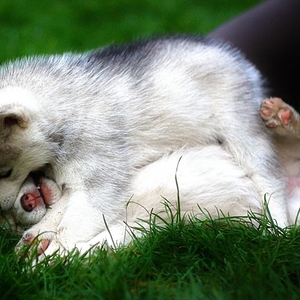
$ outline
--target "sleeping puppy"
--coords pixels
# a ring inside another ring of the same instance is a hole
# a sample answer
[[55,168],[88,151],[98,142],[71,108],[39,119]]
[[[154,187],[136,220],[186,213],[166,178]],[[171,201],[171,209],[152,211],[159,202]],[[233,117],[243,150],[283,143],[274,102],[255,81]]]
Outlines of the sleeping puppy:
[[[245,214],[250,206],[258,211],[260,209],[255,205],[259,197],[243,170],[235,165],[234,159],[218,145],[197,147],[193,149],[183,149],[161,159],[142,170],[134,179],[131,188],[133,192],[131,200],[127,205],[127,219],[122,220],[131,226],[135,226],[137,220],[147,219],[151,210],[156,213],[166,213],[162,204],[164,198],[175,208],[177,199],[176,186],[174,178],[177,163],[182,159],[178,169],[179,181],[179,186],[183,212],[195,212],[199,214],[198,205],[206,210],[212,216],[216,218],[219,212],[215,208],[221,209],[223,213],[232,215]],[[270,131],[281,164],[286,173],[287,180],[288,210],[292,223],[296,220],[300,204],[300,115],[280,98],[271,98],[262,102],[260,110],[261,117]],[[42,176],[35,182],[32,177],[28,176],[21,187],[13,208],[5,216],[13,228],[19,233],[30,226],[38,223],[45,215],[48,207],[54,204],[61,198],[62,192],[54,181]],[[63,213],[65,204],[62,200],[56,214],[52,214],[52,224],[58,223]],[[87,243],[86,249],[102,239],[98,236]],[[21,240],[26,243],[30,243],[33,237],[25,237]],[[218,182],[219,187],[224,186],[218,190],[212,182]],[[164,174],[158,178],[150,174]],[[241,199],[246,205],[240,207]],[[217,201],[211,201],[212,197]],[[105,239],[110,237],[105,235]],[[189,206],[192,202],[193,206]]]
[[[280,162],[286,172],[287,179],[288,208],[292,222],[296,218],[300,204],[300,116],[294,109],[279,98],[270,98],[262,102],[260,110],[260,114],[266,126],[270,131],[272,139],[278,154]],[[166,174],[166,170],[173,170],[168,166],[171,164],[175,167],[177,161],[182,157],[184,157],[183,161],[193,158],[194,162],[199,161],[197,168],[191,161],[189,166],[183,162],[186,171],[185,175],[191,185],[199,186],[195,180],[203,181],[211,173],[210,180],[213,181],[213,176],[220,177],[220,168],[213,168],[214,163],[209,159],[212,157],[219,162],[220,167],[221,158],[230,165],[233,158],[228,156],[224,159],[225,153],[217,146],[209,146],[196,149],[192,151],[183,150],[162,159],[152,166],[142,171],[140,175],[135,178],[132,187],[133,192],[132,203],[136,201],[139,203],[141,209],[136,212],[135,220],[142,217],[147,218],[146,212],[154,207],[149,207],[142,199],[147,198],[146,193],[161,200],[165,197],[171,199],[175,193],[175,187],[172,174],[168,174],[163,180],[150,182],[149,170],[155,170],[154,173],[162,171]],[[30,176],[28,176],[21,187],[13,208],[6,216],[10,220],[10,224],[16,228],[19,232],[30,226],[39,222],[46,213],[48,207],[57,202],[61,197],[61,191],[55,182],[43,176],[38,177],[37,182]],[[202,197],[198,196],[198,204],[208,207],[205,202],[201,201]],[[226,173],[221,175],[225,177],[229,170],[233,170],[233,166],[226,166]],[[147,186],[142,189],[143,193],[141,194],[140,187],[145,181]],[[231,178],[232,182],[237,182],[235,178],[236,174],[231,174]],[[172,186],[172,189],[164,188],[163,190],[162,186]],[[226,207],[221,204],[221,208],[226,211]],[[213,202],[209,205],[215,207],[216,203]],[[160,200],[154,206],[160,206]],[[207,165],[209,169],[204,172]],[[232,208],[227,211],[234,212]],[[197,203],[195,199],[192,203]]]
[[[135,179],[145,174],[143,170],[155,167],[149,178],[157,181],[165,171],[162,166],[165,159],[177,160],[171,155],[184,149],[183,159],[188,153],[194,153],[198,158],[186,169],[193,168],[197,173],[205,162],[202,150],[208,146],[219,147],[221,160],[224,153],[229,155],[231,164],[241,170],[252,184],[258,196],[253,206],[245,200],[243,207],[263,212],[265,193],[273,194],[268,204],[273,218],[282,228],[289,224],[289,217],[286,209],[285,180],[266,129],[258,114],[259,106],[265,95],[261,73],[236,50],[213,41],[193,36],[175,36],[145,40],[118,46],[114,45],[81,54],[67,54],[26,58],[3,65],[0,70],[0,205],[2,210],[9,210],[13,207],[23,182],[30,172],[42,170],[46,176],[54,179],[62,191],[62,196],[38,223],[25,232],[21,242],[38,236],[51,242],[44,255],[73,250],[83,244],[90,245],[90,239],[99,244],[107,241],[108,228],[114,227],[114,240],[124,241],[123,221],[126,216],[126,204],[132,195],[144,193],[135,184]],[[224,197],[220,188],[222,177],[209,184],[219,193],[220,198],[206,197],[203,201],[219,202]],[[196,196],[203,187],[200,180],[194,191]],[[153,208],[151,193],[145,201]],[[173,164],[167,162],[167,171],[174,171]],[[185,182],[181,181],[180,190],[186,189]],[[218,166],[215,159],[211,166],[217,170]]]
[[[118,223],[110,228],[111,232],[122,230],[126,231],[126,225],[134,227],[138,223],[150,218],[149,211],[158,214],[167,220],[167,211],[164,203],[168,203],[174,214],[178,204],[177,197],[179,193],[182,214],[192,213],[202,218],[208,215],[214,218],[221,214],[234,216],[246,215],[250,207],[254,212],[259,212],[259,196],[252,182],[243,169],[236,165],[232,156],[218,145],[210,145],[187,149],[182,149],[162,158],[148,166],[144,167],[134,179],[131,187],[132,196],[126,207],[126,218],[122,219],[123,227]],[[300,134],[299,114],[291,107],[278,98],[272,98],[262,102],[260,112],[262,118],[269,129],[281,163],[286,172],[288,180],[287,188],[288,198],[288,209],[292,222],[296,219],[297,213],[300,206],[300,182],[299,178]],[[20,233],[26,228],[41,221],[44,216],[46,221],[50,219],[53,226],[57,226],[63,214],[66,204],[64,200],[58,201],[62,195],[60,188],[53,180],[40,176],[35,180],[29,175],[21,187],[13,208],[7,216],[12,227]],[[87,243],[79,243],[78,247],[81,251],[85,251],[102,240],[110,240],[110,235],[98,234]],[[43,239],[39,249],[40,253],[44,252],[50,244],[49,240]],[[34,236],[25,235],[17,248],[23,243],[28,244],[32,243]],[[50,210],[46,215],[47,207],[55,204],[56,212]],[[127,235],[124,240],[129,241],[131,236]],[[154,174],[160,174],[160,176],[151,176]]]

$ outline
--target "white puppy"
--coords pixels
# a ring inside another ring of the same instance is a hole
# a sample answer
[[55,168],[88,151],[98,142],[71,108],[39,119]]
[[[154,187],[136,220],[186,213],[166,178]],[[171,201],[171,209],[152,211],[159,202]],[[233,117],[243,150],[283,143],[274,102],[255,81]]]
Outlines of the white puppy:
[[[103,216],[110,228],[114,227],[114,240],[124,241],[124,226],[122,222],[126,217],[126,204],[133,195],[144,192],[133,188],[135,178],[141,175],[144,169],[184,149],[188,153],[195,149],[210,146],[218,147],[230,157],[230,163],[236,166],[254,186],[259,201],[246,202],[241,206],[262,211],[265,194],[271,194],[269,206],[273,217],[281,227],[289,224],[285,195],[285,181],[270,139],[257,112],[261,101],[265,97],[259,72],[237,51],[205,39],[194,37],[180,37],[176,36],[133,43],[120,47],[114,46],[83,54],[68,54],[46,57],[34,57],[7,64],[0,69],[0,205],[3,211],[12,208],[24,180],[31,172],[42,171],[47,177],[54,178],[62,194],[60,201],[56,202],[39,223],[25,232],[21,244],[37,236],[49,241],[45,254],[50,254],[59,249],[71,249],[109,235]],[[194,189],[195,194],[201,195],[203,188],[200,184]],[[212,190],[218,189],[222,181],[215,181]],[[158,173],[150,176],[160,177],[163,169],[157,166]],[[143,200],[151,206],[151,195]],[[220,202],[218,198],[209,197],[214,204]],[[62,217],[57,217],[62,211]]]

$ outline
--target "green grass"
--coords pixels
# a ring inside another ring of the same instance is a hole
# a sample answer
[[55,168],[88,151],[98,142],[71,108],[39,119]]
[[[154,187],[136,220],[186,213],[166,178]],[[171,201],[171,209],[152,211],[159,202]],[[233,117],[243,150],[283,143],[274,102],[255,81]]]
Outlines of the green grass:
[[[17,257],[12,249],[17,239],[8,231],[2,228],[0,250],[0,279],[1,299],[150,299],[255,299],[300,299],[300,293],[300,229],[296,227],[282,230],[268,221],[265,216],[250,215],[246,218],[221,218],[217,220],[206,219],[201,221],[194,218],[186,220],[185,225],[182,219],[176,220],[176,214],[171,221],[161,226],[152,221],[150,230],[141,229],[144,236],[133,241],[128,247],[121,247],[115,251],[102,249],[90,256],[81,257],[75,252],[63,258],[52,256],[32,269],[23,257]],[[255,228],[252,223],[259,223]]]
[[42,0],[5,0],[0,2],[0,62],[20,56],[41,53],[60,53],[64,51],[84,51],[113,42],[123,42],[137,38],[178,32],[183,33],[198,33],[205,34],[222,23],[261,1],[257,0],[213,0],[209,1],[203,0],[104,0],[54,0],[50,1]]

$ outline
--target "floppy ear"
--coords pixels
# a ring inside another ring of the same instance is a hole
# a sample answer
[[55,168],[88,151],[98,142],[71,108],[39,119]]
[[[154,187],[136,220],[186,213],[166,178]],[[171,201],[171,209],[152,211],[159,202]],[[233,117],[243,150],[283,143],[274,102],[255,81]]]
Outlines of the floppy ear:
[[20,128],[24,128],[28,127],[29,121],[29,116],[25,111],[23,107],[15,106],[5,106],[1,108],[0,109],[0,135],[4,136],[8,136],[13,128],[15,126]]

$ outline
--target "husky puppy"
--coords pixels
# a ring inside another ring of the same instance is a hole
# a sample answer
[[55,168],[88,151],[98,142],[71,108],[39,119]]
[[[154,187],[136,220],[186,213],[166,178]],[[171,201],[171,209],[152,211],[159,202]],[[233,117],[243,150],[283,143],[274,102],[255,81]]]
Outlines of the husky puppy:
[[[140,171],[163,158],[182,149],[195,149],[200,146],[217,146],[230,155],[234,164],[240,168],[253,184],[260,200],[253,206],[262,209],[265,194],[271,195],[269,205],[273,217],[281,227],[289,223],[285,200],[285,181],[265,127],[257,112],[261,101],[265,97],[259,72],[237,51],[202,38],[173,36],[136,42],[123,46],[113,46],[82,54],[68,54],[26,58],[3,66],[0,70],[0,203],[2,211],[13,206],[23,182],[30,172],[43,171],[47,177],[54,179],[63,195],[38,223],[24,233],[22,241],[29,241],[38,235],[49,242],[45,253],[49,254],[58,249],[71,249],[92,240],[108,236],[104,216],[108,227],[115,227],[115,241],[124,240],[123,221],[126,216],[126,204],[133,194],[144,192],[131,190],[133,181]],[[221,183],[215,180],[213,188],[218,189]],[[59,211],[62,215],[57,223],[52,220],[57,217]],[[198,195],[204,190],[202,186],[199,191],[195,188],[194,193]],[[152,207],[151,197],[143,199]],[[208,201],[219,202],[212,197]],[[149,174],[156,177],[160,174]]]

